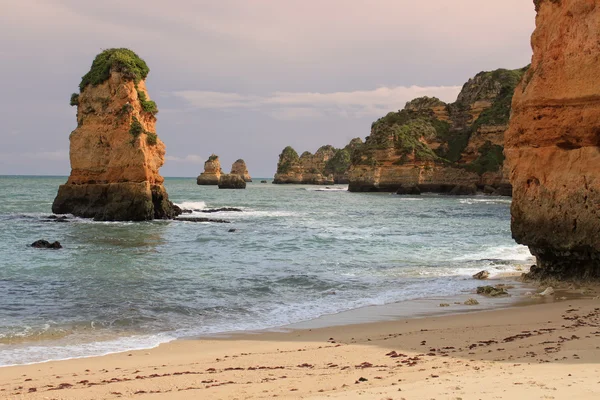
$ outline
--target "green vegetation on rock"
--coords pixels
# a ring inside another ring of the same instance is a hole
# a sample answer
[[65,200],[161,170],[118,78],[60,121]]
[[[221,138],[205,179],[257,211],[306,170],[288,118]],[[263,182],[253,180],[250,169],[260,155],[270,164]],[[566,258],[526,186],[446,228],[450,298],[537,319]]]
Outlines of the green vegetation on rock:
[[156,145],[157,143],[158,137],[157,139],[157,134],[152,132],[146,132],[147,135],[146,140],[147,144],[151,146]]
[[479,155],[472,163],[466,165],[466,169],[481,175],[486,172],[494,172],[499,170],[504,162],[503,147],[498,145],[495,145],[488,141],[478,149]]
[[327,161],[324,171],[326,175],[333,174],[342,174],[347,171],[350,165],[351,158],[350,153],[347,149],[341,149],[336,151],[334,156]]
[[79,94],[77,93],[73,93],[70,98],[70,106],[78,106],[79,104]]
[[299,157],[297,153],[291,146],[286,146],[283,150],[279,156],[279,160],[277,169],[277,173],[282,174],[289,172],[292,167],[299,162]]
[[217,160],[218,158],[218,156],[214,154],[211,154],[211,156],[209,156],[208,161],[212,162],[213,161]]
[[507,125],[510,119],[511,105],[514,92],[516,87],[529,67],[516,70],[511,70],[501,69],[490,72],[486,72],[482,73],[485,77],[501,84],[500,92],[497,97],[493,102],[491,107],[482,112],[472,126],[472,130],[475,131],[481,126],[486,125]]
[[124,48],[114,48],[108,49],[97,55],[92,64],[90,71],[82,77],[79,87],[81,92],[89,85],[95,86],[101,84],[109,79],[111,70],[121,73],[125,79],[133,80],[136,83],[146,78],[149,72],[149,69],[145,61],[132,51]]
[[158,109],[156,104],[154,101],[148,100],[147,95],[142,91],[138,89],[137,90],[138,98],[142,107],[143,111],[156,115],[158,113]]
[[142,125],[138,119],[134,116],[131,123],[130,127],[129,132],[134,138],[137,138],[140,134],[144,132],[143,126]]

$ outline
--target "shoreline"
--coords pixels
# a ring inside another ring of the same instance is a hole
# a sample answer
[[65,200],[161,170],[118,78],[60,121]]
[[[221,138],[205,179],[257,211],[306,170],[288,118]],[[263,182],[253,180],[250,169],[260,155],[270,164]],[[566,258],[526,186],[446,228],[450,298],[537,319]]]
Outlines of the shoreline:
[[[2,345],[55,349],[71,348],[73,352],[80,352],[82,347],[88,347],[88,354],[84,354],[64,357],[56,356],[48,359],[0,365],[0,370],[6,368],[99,357],[128,352],[150,350],[169,343],[182,340],[202,340],[242,335],[252,335],[268,333],[355,325],[382,322],[454,315],[523,306],[543,302],[542,298],[524,298],[524,293],[535,290],[533,286],[525,284],[518,280],[519,272],[510,273],[500,273],[486,280],[473,281],[485,285],[508,284],[510,296],[498,297],[488,297],[469,292],[464,292],[446,296],[432,296],[398,301],[389,303],[363,306],[292,323],[256,329],[244,329],[201,334],[179,335],[173,332],[143,333],[135,333],[111,337],[105,336],[103,340],[88,342],[70,342],[68,334],[50,339],[43,339],[38,336],[31,339],[19,338],[0,344],[0,349]],[[475,298],[480,302],[476,306],[463,304],[468,298]],[[135,344],[142,339],[146,344]],[[89,349],[98,345],[97,350]],[[448,305],[441,308],[441,304]],[[112,349],[102,349],[107,347]]]
[[[0,382],[0,397],[81,399],[86,398],[158,397],[163,398],[272,398],[323,398],[396,398],[399,388],[407,398],[425,398],[420,396],[443,396],[451,392],[464,399],[481,398],[476,389],[485,390],[499,398],[508,398],[526,387],[532,393],[564,398],[555,376],[560,373],[564,382],[577,382],[577,398],[593,398],[599,368],[591,364],[600,362],[600,351],[596,342],[600,334],[600,301],[596,298],[558,300],[562,293],[557,293],[556,300],[545,304],[517,305],[509,308],[436,316],[314,328],[235,333],[207,338],[176,340],[151,349],[123,352],[100,356],[17,366],[3,367]],[[568,372],[578,379],[566,380]]]

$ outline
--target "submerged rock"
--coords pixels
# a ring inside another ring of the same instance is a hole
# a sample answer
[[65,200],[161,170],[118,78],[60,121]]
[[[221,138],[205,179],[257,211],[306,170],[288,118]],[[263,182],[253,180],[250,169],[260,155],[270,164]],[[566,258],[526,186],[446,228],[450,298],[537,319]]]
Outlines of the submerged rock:
[[476,299],[470,298],[464,302],[464,305],[478,305],[479,303]]
[[96,57],[89,72],[81,79],[80,93],[72,95],[71,104],[77,106],[77,128],[70,134],[70,149],[71,173],[66,184],[60,186],[51,210],[57,214],[69,214],[99,220],[126,220],[135,221],[172,218],[177,215],[177,209],[169,200],[158,169],[164,164],[165,145],[158,137],[155,130],[157,107],[150,99],[144,81],[149,71],[145,62],[129,49],[110,49],[104,51]]
[[246,189],[246,183],[241,175],[231,174],[225,174],[220,177],[218,184],[218,189]]
[[512,236],[518,243],[529,246],[531,252],[537,259],[538,268],[532,270],[527,276],[534,279],[553,278],[583,280],[600,279],[600,132],[600,87],[598,80],[600,73],[600,7],[597,1],[583,0],[536,0],[536,28],[531,39],[533,54],[531,67],[517,88],[513,100],[513,112],[506,138],[505,152],[513,190],[511,213]]
[[45,240],[37,240],[30,245],[31,247],[43,249],[61,249],[62,245],[57,241],[51,243]]
[[507,296],[509,295],[503,287],[497,287],[491,286],[487,286],[478,287],[477,290],[477,294],[480,294],[489,296],[494,297],[503,296]]
[[243,212],[243,210],[238,208],[228,207],[221,207],[223,208],[211,209],[207,209],[197,210],[203,213],[207,213],[226,212]]
[[472,276],[474,279],[483,280],[488,278],[490,274],[489,273],[488,271],[484,270],[481,271],[477,273]]
[[223,223],[229,223],[231,222],[226,220],[220,219],[200,218],[197,218],[179,217],[174,219],[175,221],[194,222],[198,222],[198,223],[202,222]]

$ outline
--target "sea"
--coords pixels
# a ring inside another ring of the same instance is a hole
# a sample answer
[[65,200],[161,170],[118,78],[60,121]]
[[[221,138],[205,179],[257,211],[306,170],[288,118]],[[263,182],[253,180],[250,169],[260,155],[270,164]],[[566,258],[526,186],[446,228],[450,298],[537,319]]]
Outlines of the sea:
[[[67,222],[50,221],[51,205],[60,184],[66,183],[66,177],[0,176],[0,367],[150,348],[174,340],[238,332],[276,329],[353,310],[372,309],[426,299],[471,294],[480,283],[470,276],[485,268],[495,276],[515,272],[534,261],[527,248],[514,243],[510,230],[510,198],[486,196],[459,197],[428,194],[417,196],[402,196],[386,193],[349,193],[346,186],[276,185],[256,179],[243,190],[220,190],[215,186],[197,186],[194,178],[166,178],[165,185],[172,201],[192,213],[184,216],[223,219],[231,223],[165,221],[139,222],[97,222],[70,216]],[[38,239],[61,242],[62,250],[40,250],[29,246]],[[243,211],[206,213],[202,210],[233,206]]]

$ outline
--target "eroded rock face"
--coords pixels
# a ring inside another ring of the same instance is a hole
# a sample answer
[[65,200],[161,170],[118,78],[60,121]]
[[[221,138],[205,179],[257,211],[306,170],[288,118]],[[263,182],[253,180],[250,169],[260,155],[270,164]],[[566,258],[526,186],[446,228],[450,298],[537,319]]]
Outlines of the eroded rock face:
[[171,218],[178,214],[178,208],[169,201],[159,169],[164,163],[165,145],[157,136],[155,127],[157,110],[156,104],[149,99],[144,80],[149,70],[144,62],[128,49],[109,49],[97,56],[89,73],[84,76],[80,85],[80,93],[72,95],[71,104],[77,106],[77,128],[70,134],[70,151],[71,173],[66,184],[61,185],[51,210],[57,214],[71,213],[77,216],[105,220],[130,220],[134,221]]
[[200,174],[197,178],[197,185],[218,185],[222,172],[223,174],[221,167],[218,155],[212,154],[209,158],[204,165],[204,172]]
[[419,98],[407,103],[403,110],[391,113],[373,123],[371,133],[363,144],[356,147],[352,152],[351,164],[348,173],[350,191],[397,191],[405,187],[417,186],[423,193],[428,191],[457,194],[466,194],[465,187],[471,188],[476,186],[482,190],[486,186],[493,187],[497,194],[510,194],[510,183],[503,167],[504,157],[502,153],[505,132],[510,114],[510,103],[514,89],[525,70],[501,70],[480,73],[465,84],[455,103],[447,104],[436,98]]
[[533,57],[530,69],[516,90],[513,101],[513,113],[507,133],[505,150],[513,191],[512,214],[512,232],[516,241],[528,246],[538,260],[530,275],[536,278],[552,277],[561,278],[600,278],[600,14],[600,3],[592,0],[536,0],[536,29],[532,36]]
[[234,174],[242,176],[245,182],[252,182],[251,176],[250,176],[245,162],[243,159],[239,159],[233,163],[230,174]]
[[246,182],[241,175],[235,174],[224,174],[220,176],[218,184],[218,189],[246,189]]

